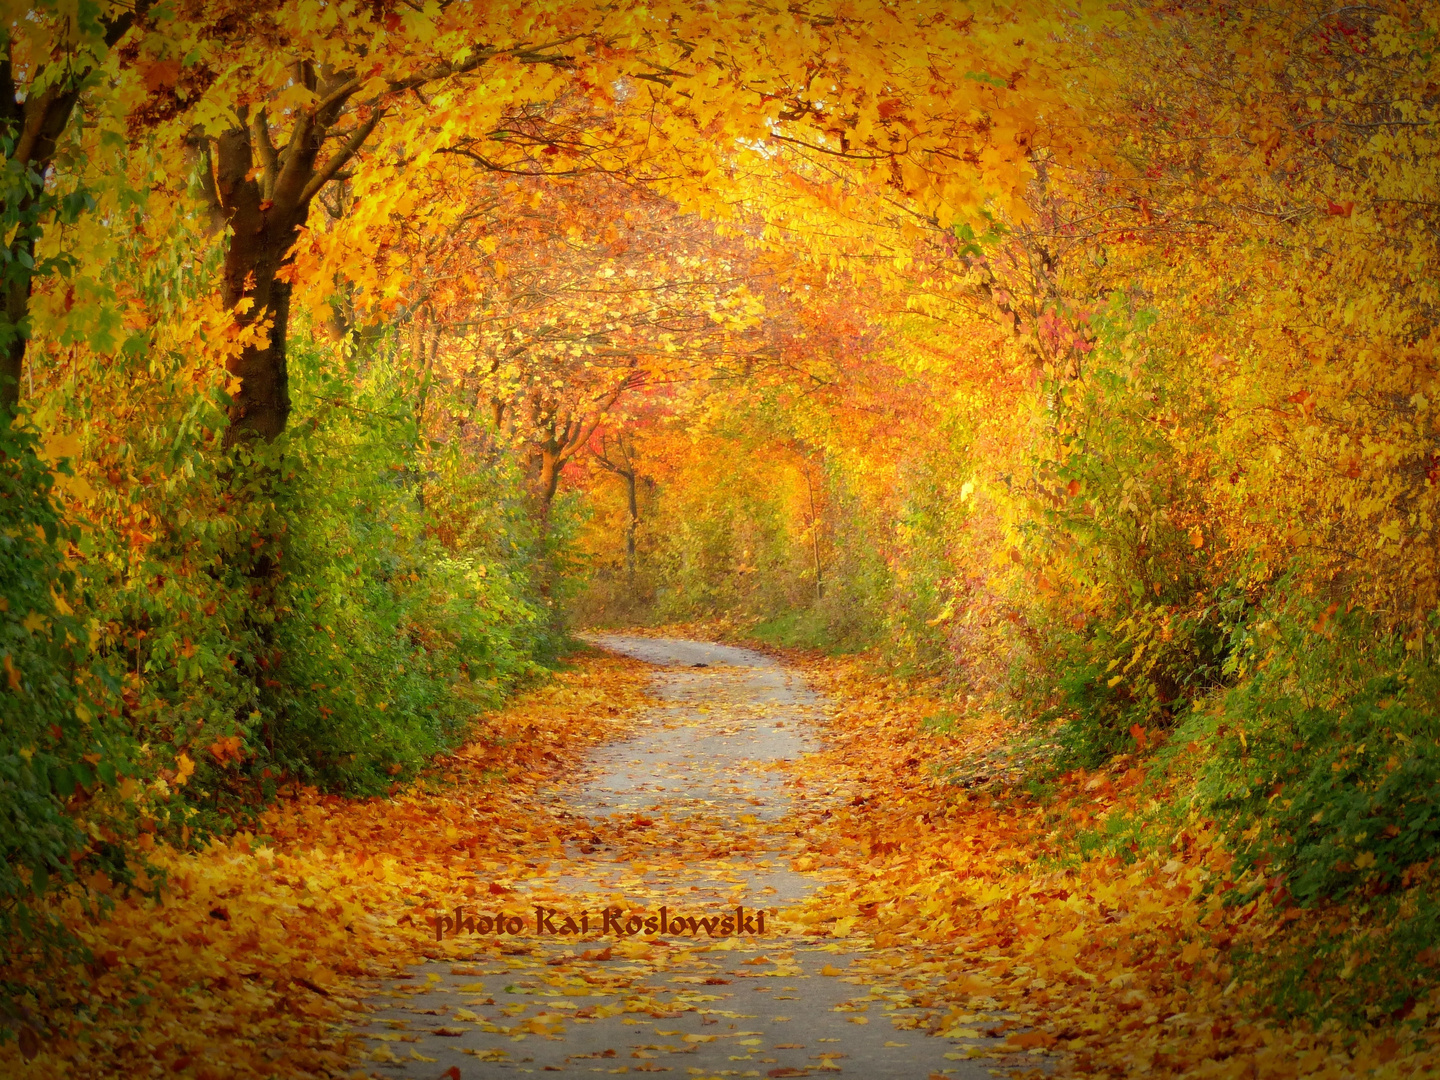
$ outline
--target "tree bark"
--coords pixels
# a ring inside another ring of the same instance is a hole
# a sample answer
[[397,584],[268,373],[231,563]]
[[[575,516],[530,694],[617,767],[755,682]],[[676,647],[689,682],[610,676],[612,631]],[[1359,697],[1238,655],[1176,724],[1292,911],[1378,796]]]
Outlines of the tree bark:
[[824,599],[824,592],[819,534],[820,524],[817,510],[814,485],[808,462],[804,469],[810,506],[810,526],[812,537],[812,550],[814,566],[816,598],[817,602]]
[[291,261],[291,251],[308,217],[311,201],[351,161],[381,118],[379,108],[352,126],[344,143],[320,162],[325,143],[353,93],[351,72],[318,75],[310,64],[298,64],[297,74],[321,99],[315,110],[298,115],[283,150],[273,144],[265,108],[237,110],[237,125],[219,136],[213,145],[213,196],[233,234],[223,264],[222,299],[241,328],[267,321],[269,329],[265,344],[249,345],[226,363],[229,373],[240,381],[232,400],[226,446],[253,440],[272,441],[286,429],[289,413],[287,346],[291,286],[282,273]]
[[263,198],[259,185],[250,175],[253,159],[249,132],[242,129],[233,129],[217,139],[216,189],[233,233],[223,266],[222,301],[232,311],[246,298],[252,302],[248,310],[236,313],[236,323],[243,327],[263,320],[270,321],[267,344],[248,346],[226,363],[228,372],[241,381],[230,408],[230,426],[226,434],[227,446],[254,437],[270,442],[285,430],[290,409],[286,355],[291,286],[277,277],[307,217],[308,202],[285,206]]
[[[232,308],[243,300],[254,301],[245,311],[235,311],[236,324],[244,328],[263,320],[271,323],[267,344],[248,346],[226,366],[241,384],[232,401],[226,445],[253,440],[271,441],[285,430],[290,408],[286,351],[291,285],[280,278],[315,196],[343,174],[385,115],[384,97],[411,91],[436,80],[475,71],[499,53],[479,48],[465,61],[442,64],[388,84],[384,95],[353,109],[351,101],[365,84],[365,77],[352,70],[336,70],[304,60],[293,64],[293,78],[315,93],[315,105],[295,113],[285,146],[274,145],[265,106],[237,108],[237,125],[215,140],[213,150],[214,185],[210,192],[233,233],[224,264],[223,298]],[[564,64],[565,56],[545,50],[567,44],[568,39],[536,49],[519,48],[505,52],[525,64]],[[325,145],[331,138],[341,140],[326,154]],[[336,131],[343,114],[352,122]]]
[[627,582],[633,593],[637,568],[637,537],[639,514],[638,508],[636,471],[632,468],[622,474],[626,482],[628,503],[628,516],[626,532],[626,566]]
[[537,526],[542,543],[548,538],[551,509],[556,494],[564,461],[562,457],[563,447],[557,440],[551,439],[541,445],[538,450],[538,473],[536,483],[537,515]]

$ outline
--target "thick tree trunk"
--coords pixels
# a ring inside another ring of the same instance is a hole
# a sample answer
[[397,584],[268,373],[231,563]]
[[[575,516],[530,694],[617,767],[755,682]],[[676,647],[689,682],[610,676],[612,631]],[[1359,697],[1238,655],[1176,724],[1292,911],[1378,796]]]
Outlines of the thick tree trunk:
[[558,488],[563,461],[560,447],[551,442],[538,447],[534,492],[537,529],[542,543],[548,538],[552,505]]
[[[4,272],[4,344],[0,351],[0,418],[14,415],[19,405],[28,337],[27,320],[34,283],[34,253],[41,231],[40,218],[44,212],[44,189],[31,187],[27,178],[14,205],[2,207],[19,217],[10,241]],[[73,76],[26,97],[23,102],[17,100],[7,41],[5,55],[0,64],[0,123],[14,141],[13,155],[5,162],[18,164],[24,173],[33,173],[43,177],[49,169],[62,136],[78,100],[81,77]]]
[[253,301],[249,309],[236,315],[236,323],[242,327],[265,321],[270,323],[267,345],[247,347],[227,363],[228,372],[241,382],[232,400],[226,446],[254,439],[273,441],[286,428],[290,407],[286,353],[291,285],[277,278],[308,215],[309,201],[279,203],[262,197],[260,186],[254,182],[250,132],[238,128],[222,135],[217,142],[215,182],[218,196],[228,216],[232,236],[223,267],[222,300],[232,310],[244,299]]
[[10,281],[5,289],[4,317],[10,333],[0,354],[0,423],[4,423],[4,417],[14,415],[18,408],[28,339],[21,329],[21,324],[28,314],[33,278],[26,273],[21,281]]
[[[295,76],[321,99],[313,111],[301,111],[293,117],[291,135],[282,149],[274,144],[265,108],[239,108],[239,124],[214,140],[212,197],[232,233],[223,268],[222,297],[241,328],[264,321],[270,325],[267,344],[249,346],[226,363],[230,373],[241,381],[230,410],[226,445],[257,440],[272,441],[286,429],[290,407],[286,355],[291,285],[279,277],[289,262],[291,249],[307,219],[312,200],[343,171],[384,115],[378,108],[350,127],[348,138],[321,163],[328,135],[360,84],[351,72],[320,72],[306,61],[295,65]],[[252,301],[243,311],[235,307],[245,300]]]

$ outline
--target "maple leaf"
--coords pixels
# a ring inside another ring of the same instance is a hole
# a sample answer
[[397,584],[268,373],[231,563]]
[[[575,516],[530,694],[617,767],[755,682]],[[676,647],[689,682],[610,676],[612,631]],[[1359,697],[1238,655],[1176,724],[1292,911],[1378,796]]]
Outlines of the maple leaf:
[[144,84],[151,93],[172,88],[177,84],[182,70],[181,63],[177,60],[160,60],[146,66],[143,75]]

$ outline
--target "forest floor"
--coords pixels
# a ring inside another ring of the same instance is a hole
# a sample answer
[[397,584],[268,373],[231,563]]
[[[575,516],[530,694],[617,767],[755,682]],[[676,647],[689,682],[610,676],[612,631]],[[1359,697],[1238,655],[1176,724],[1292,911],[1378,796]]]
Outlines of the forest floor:
[[[1272,1077],[1430,1074],[1440,1039],[1422,1001],[1394,1026],[1361,1030],[1273,1022],[1245,988],[1231,957],[1310,917],[1272,908],[1264,893],[1246,905],[1224,905],[1229,860],[1214,836],[1182,827],[1163,853],[1081,858],[1082,837],[1155,793],[1144,762],[1120,760],[1108,771],[1070,778],[1039,801],[1006,784],[1005,727],[996,717],[950,715],[941,702],[854,659],[778,659],[749,650],[669,639],[605,636],[555,679],[487,719],[476,740],[391,799],[347,800],[300,790],[266,813],[256,830],[187,853],[156,846],[151,859],[167,875],[163,904],[117,896],[108,919],[87,921],[73,903],[68,914],[95,956],[85,968],[28,972],[45,1012],[39,1047],[0,1047],[3,1076],[401,1076],[475,1078],[545,1071],[580,1075],[665,1072],[682,1077],[966,1077],[1005,1073]],[[644,925],[665,910],[666,933]],[[567,915],[589,931],[566,933]]]

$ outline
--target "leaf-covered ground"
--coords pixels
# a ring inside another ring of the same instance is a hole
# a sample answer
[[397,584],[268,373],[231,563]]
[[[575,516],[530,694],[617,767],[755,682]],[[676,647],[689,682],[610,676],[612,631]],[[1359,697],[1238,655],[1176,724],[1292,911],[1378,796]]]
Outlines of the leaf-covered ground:
[[[117,896],[111,917],[88,924],[70,909],[95,957],[87,968],[27,972],[47,1009],[30,1019],[39,1044],[0,1048],[0,1073],[19,1076],[289,1076],[358,1074],[487,1077],[521,1069],[714,1076],[872,1075],[890,1053],[888,1076],[983,1075],[990,1069],[1089,1074],[1278,1077],[1430,1074],[1440,1060],[1430,1000],[1412,1002],[1387,1028],[1309,1030],[1268,1020],[1231,958],[1279,935],[1302,941],[1314,916],[1257,899],[1228,907],[1230,860],[1209,834],[1179,827],[1165,851],[1080,856],[1088,837],[1110,816],[1142,812],[1164,789],[1143,762],[1125,761],[1036,800],[985,778],[1007,734],[994,720],[961,716],[939,725],[940,703],[853,660],[803,661],[803,679],[823,697],[769,700],[744,681],[755,673],[716,665],[647,693],[655,668],[617,655],[585,653],[568,672],[490,719],[477,741],[396,798],[352,802],[301,791],[268,813],[256,830],[198,852],[152,851],[167,880],[163,904]],[[647,910],[678,893],[770,910],[777,933],[763,939],[711,941],[702,934],[435,940],[433,917],[460,904],[530,911],[534,903]],[[812,724],[763,768],[718,767],[727,738]],[[953,778],[936,778],[937,752]]]
[[23,966],[10,976],[29,980],[49,1007],[36,1022],[41,1052],[27,1065],[15,1041],[0,1049],[0,1074],[28,1076],[138,1076],[162,1073],[203,1077],[328,1075],[354,1068],[362,1047],[338,1026],[353,1016],[365,994],[362,980],[398,973],[422,957],[432,934],[417,913],[429,900],[450,899],[458,877],[523,878],[560,838],[555,821],[531,814],[536,786],[574,766],[595,743],[620,736],[644,699],[645,666],[615,657],[586,656],[571,670],[487,720],[480,740],[438,766],[425,782],[395,798],[351,801],[304,791],[268,812],[254,833],[243,833],[193,854],[157,848],[150,855],[168,881],[163,905],[118,897],[109,919],[83,926],[76,903],[70,910],[95,958],[88,968],[67,970],[59,980],[39,966]]

